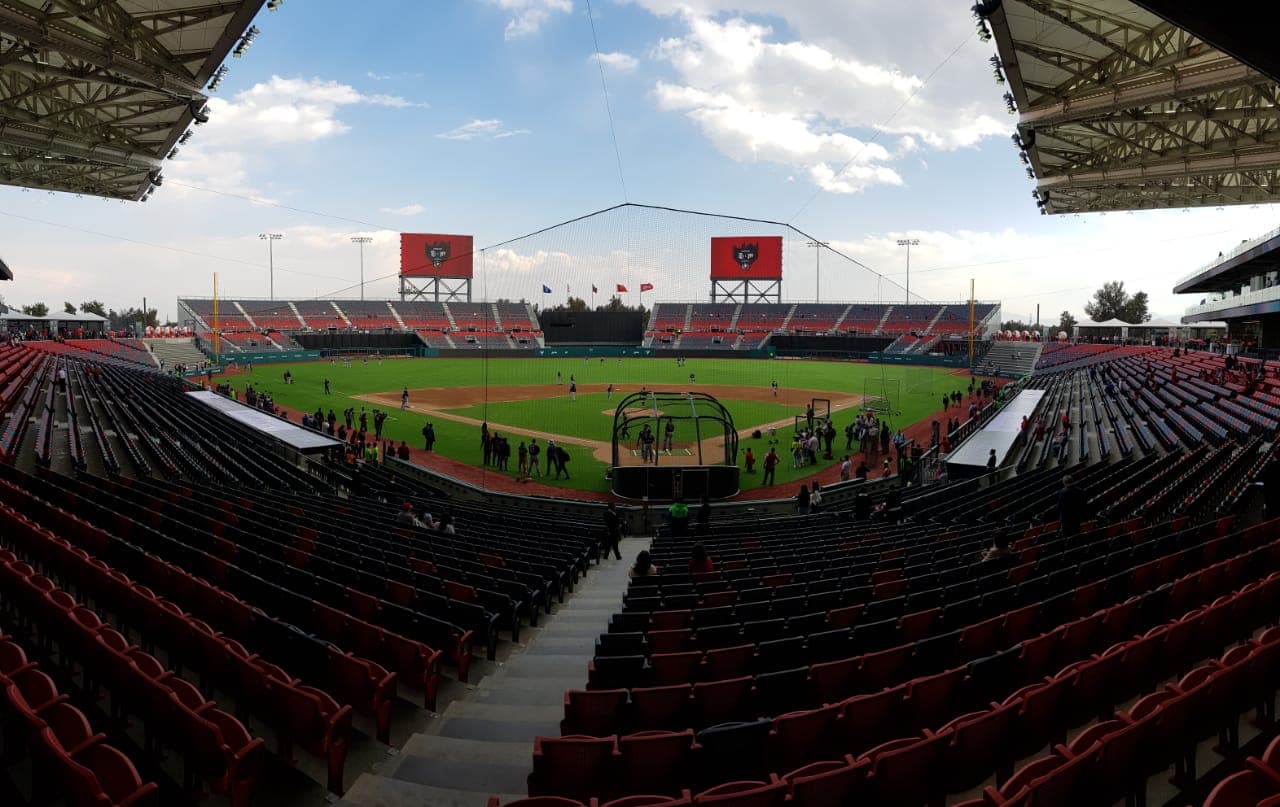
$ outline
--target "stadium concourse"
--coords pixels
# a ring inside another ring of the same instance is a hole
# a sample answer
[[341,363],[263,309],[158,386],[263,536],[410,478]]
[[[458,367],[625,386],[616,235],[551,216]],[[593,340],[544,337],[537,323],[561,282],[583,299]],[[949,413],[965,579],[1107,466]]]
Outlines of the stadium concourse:
[[[604,552],[612,529],[599,504],[442,486],[397,460],[348,466],[270,447],[264,435],[193,400],[194,383],[160,371],[132,341],[35,339],[0,348],[0,452],[0,641],[5,713],[19,739],[47,731],[109,803],[181,802],[199,797],[245,803],[316,803],[326,790],[352,804],[514,804],[528,794],[580,805],[646,795],[644,803],[993,804],[1063,790],[1084,803],[1110,803],[1146,789],[1150,800],[1197,803],[1222,780],[1277,790],[1274,699],[1280,661],[1280,527],[1262,507],[1275,480],[1280,383],[1273,367],[1207,353],[1136,346],[1054,346],[1030,377],[1005,387],[1046,391],[1004,467],[982,479],[923,485],[896,477],[830,484],[819,512],[797,513],[791,500],[719,505],[668,518],[630,506],[620,507],[621,561]],[[14,800],[42,803],[43,755],[12,754],[3,787]],[[961,442],[1001,407],[993,404],[956,438]],[[651,566],[633,571],[641,549]]]

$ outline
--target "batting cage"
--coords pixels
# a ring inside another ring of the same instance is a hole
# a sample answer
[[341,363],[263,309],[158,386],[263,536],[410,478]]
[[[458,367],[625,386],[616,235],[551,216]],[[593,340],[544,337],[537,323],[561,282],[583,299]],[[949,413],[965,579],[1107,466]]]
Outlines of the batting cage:
[[615,412],[613,421],[611,482],[614,494],[630,499],[725,498],[738,493],[738,436],[731,412],[713,396],[702,392],[646,388],[622,398]]

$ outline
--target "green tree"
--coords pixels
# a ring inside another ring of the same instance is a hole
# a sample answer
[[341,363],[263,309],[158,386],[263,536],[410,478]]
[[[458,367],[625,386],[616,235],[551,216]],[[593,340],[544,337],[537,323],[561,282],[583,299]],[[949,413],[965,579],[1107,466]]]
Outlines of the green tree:
[[65,313],[73,315],[77,313],[76,307],[70,302],[64,302],[64,309]]
[[1066,332],[1068,336],[1072,335],[1074,326],[1078,323],[1076,319],[1069,311],[1064,310],[1060,316],[1060,321],[1057,328],[1057,332]]
[[1148,309],[1148,297],[1147,293],[1141,291],[1133,294],[1120,317],[1124,321],[1136,324],[1146,322],[1152,319]]
[[110,311],[110,327],[114,330],[122,330],[133,327],[140,321],[143,327],[158,325],[157,309],[150,308],[144,313],[139,307],[129,307],[116,314]]
[[646,313],[647,309],[643,306],[635,306],[626,304],[618,295],[615,294],[610,297],[608,303],[597,307],[596,311],[611,312],[635,312]]
[[1000,330],[1027,331],[1034,331],[1038,329],[1032,324],[1023,322],[1019,320],[1011,320],[1000,323]]
[[1085,304],[1085,313],[1095,322],[1117,319],[1133,324],[1147,321],[1151,318],[1148,309],[1148,298],[1146,293],[1140,291],[1130,296],[1125,290],[1123,281],[1109,281],[1096,291],[1091,302]]
[[108,311],[102,302],[97,300],[88,301],[82,302],[79,310],[84,313],[93,313],[105,318],[108,317]]
[[44,317],[48,315],[49,310],[47,305],[41,302],[29,305],[22,306],[23,313],[35,317]]

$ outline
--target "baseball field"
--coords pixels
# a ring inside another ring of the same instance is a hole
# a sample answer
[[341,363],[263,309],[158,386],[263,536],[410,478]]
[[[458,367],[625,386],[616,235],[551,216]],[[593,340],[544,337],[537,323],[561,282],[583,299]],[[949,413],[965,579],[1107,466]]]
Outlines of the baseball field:
[[[507,436],[513,449],[510,476],[516,476],[515,448],[521,442],[535,437],[541,445],[552,438],[570,453],[569,479],[552,480],[544,476],[539,482],[567,489],[606,491],[615,408],[623,397],[642,388],[684,391],[692,389],[713,395],[730,411],[740,437],[738,464],[749,447],[757,456],[756,474],[742,474],[743,490],[760,486],[760,464],[769,447],[768,428],[775,426],[782,460],[776,474],[779,485],[807,476],[838,461],[845,443],[844,428],[862,408],[864,396],[888,390],[890,409],[884,416],[895,430],[908,427],[941,408],[942,393],[962,389],[967,380],[946,368],[893,366],[806,360],[688,359],[680,366],[674,358],[383,359],[260,365],[229,379],[239,391],[247,381],[293,412],[335,411],[340,421],[346,407],[369,411],[369,434],[374,409],[389,413],[382,436],[421,450],[423,424],[432,423],[436,434],[435,452],[469,466],[482,467],[480,424]],[[828,401],[837,432],[835,460],[819,460],[818,467],[793,468],[788,452],[794,420],[814,398]],[[659,462],[695,463],[697,447],[689,435],[676,433],[672,451]],[[409,389],[409,409],[401,410],[402,390]],[[293,375],[293,385],[282,382],[286,369]],[[570,383],[577,385],[576,398],[570,398]],[[704,442],[708,457],[719,456]],[[324,380],[329,379],[330,394],[324,392]],[[629,456],[635,448],[629,444],[623,454]]]

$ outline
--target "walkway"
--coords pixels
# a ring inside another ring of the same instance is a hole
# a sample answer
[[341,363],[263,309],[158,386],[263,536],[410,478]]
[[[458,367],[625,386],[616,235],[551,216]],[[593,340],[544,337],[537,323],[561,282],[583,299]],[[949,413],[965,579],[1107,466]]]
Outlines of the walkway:
[[534,739],[538,735],[558,736],[565,690],[585,688],[588,661],[593,657],[596,636],[607,631],[608,619],[620,609],[630,563],[637,552],[648,547],[649,538],[630,538],[622,542],[623,560],[606,559],[589,571],[567,603],[536,628],[526,628],[528,637],[525,647],[439,714],[427,732],[413,735],[399,752],[373,773],[361,775],[341,803],[362,807],[391,807],[431,805],[435,807],[484,807],[490,795],[499,795],[504,803],[525,795]]

